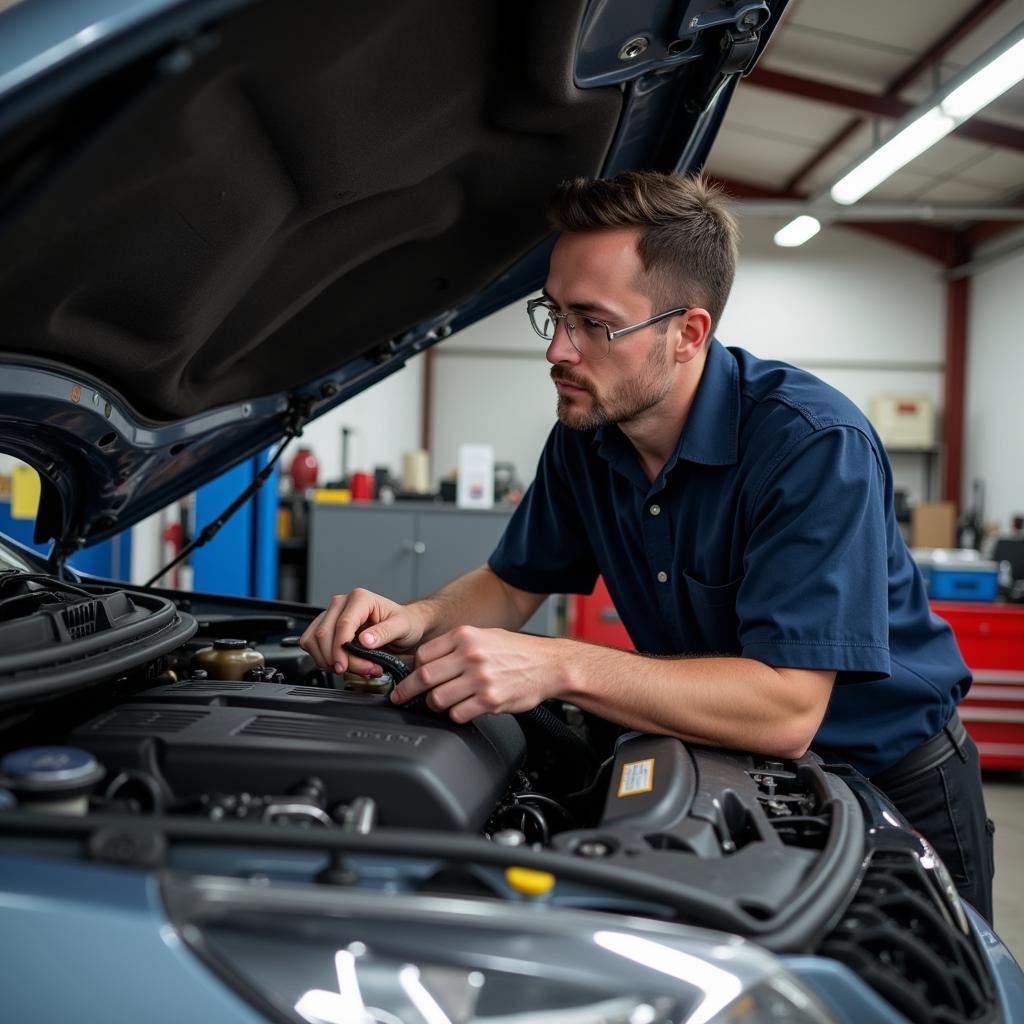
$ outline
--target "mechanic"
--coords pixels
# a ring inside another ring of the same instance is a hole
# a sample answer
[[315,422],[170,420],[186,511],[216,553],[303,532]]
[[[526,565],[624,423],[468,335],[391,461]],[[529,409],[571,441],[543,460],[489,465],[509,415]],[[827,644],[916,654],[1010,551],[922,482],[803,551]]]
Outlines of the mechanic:
[[[895,523],[892,472],[880,440],[855,404],[807,372],[721,345],[713,336],[733,281],[739,231],[721,196],[702,179],[633,171],[614,178],[564,182],[549,203],[549,218],[558,233],[542,297],[526,303],[533,328],[545,341],[557,398],[557,421],[546,443],[534,480],[487,565],[464,575],[433,595],[404,606],[363,589],[336,596],[303,634],[302,645],[324,669],[376,675],[378,667],[343,650],[345,642],[415,654],[415,669],[391,696],[398,704],[426,691],[428,705],[461,723],[483,714],[525,711],[550,698],[561,699],[628,729],[674,735],[686,741],[790,758],[812,748],[865,773],[936,847],[965,899],[991,921],[992,825],[986,819],[977,751],[955,712],[971,681],[949,626],[930,612],[922,580]],[[550,593],[590,593],[601,574],[638,652],[516,633]],[[867,296],[853,306],[867,331],[886,329]],[[766,308],[763,316],[794,319],[799,309]]]

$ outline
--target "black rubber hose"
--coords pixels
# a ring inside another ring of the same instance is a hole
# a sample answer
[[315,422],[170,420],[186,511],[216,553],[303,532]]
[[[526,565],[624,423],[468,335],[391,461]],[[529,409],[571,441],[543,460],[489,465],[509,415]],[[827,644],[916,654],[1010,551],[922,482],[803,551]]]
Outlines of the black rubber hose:
[[365,660],[369,660],[387,671],[397,683],[404,679],[411,673],[411,669],[397,656],[387,652],[366,648],[353,641],[351,641],[343,645],[347,651]]
[[590,746],[567,725],[563,721],[542,705],[538,705],[532,709],[515,717],[529,740],[532,737],[546,741],[555,748],[566,762],[578,769],[580,783],[586,784],[598,766],[597,756]]
[[[579,767],[581,779],[585,782],[598,766],[597,756],[588,744],[547,708],[539,705],[532,709],[514,716],[529,739],[546,741],[560,752],[569,763]],[[411,671],[401,659],[390,653],[366,648],[354,641],[344,645],[346,650],[355,655],[378,665],[391,674],[397,684],[407,677]],[[422,710],[436,714],[427,703],[425,694],[420,694],[401,706],[410,710]]]

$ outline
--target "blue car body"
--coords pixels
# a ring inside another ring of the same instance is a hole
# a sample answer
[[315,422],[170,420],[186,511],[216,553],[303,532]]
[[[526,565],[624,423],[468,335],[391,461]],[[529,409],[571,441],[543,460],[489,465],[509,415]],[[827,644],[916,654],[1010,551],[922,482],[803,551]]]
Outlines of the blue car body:
[[408,359],[541,284],[551,244],[541,201],[559,178],[641,168],[688,171],[701,167],[739,77],[756,62],[785,6],[784,0],[570,0],[565,3],[289,4],[279,0],[25,0],[0,12],[0,226],[0,448],[37,468],[44,486],[35,540],[52,543],[50,558],[0,543],[0,1004],[4,1021],[172,1021],[452,1024],[475,1021],[725,1024],[1024,1021],[1024,974],[996,935],[959,897],[936,854],[861,776],[810,755],[789,763],[639,734],[610,735],[571,708],[459,726],[321,672],[295,643],[316,610],[303,606],[138,588],[79,576],[63,564],[75,550],[108,539],[399,369]]

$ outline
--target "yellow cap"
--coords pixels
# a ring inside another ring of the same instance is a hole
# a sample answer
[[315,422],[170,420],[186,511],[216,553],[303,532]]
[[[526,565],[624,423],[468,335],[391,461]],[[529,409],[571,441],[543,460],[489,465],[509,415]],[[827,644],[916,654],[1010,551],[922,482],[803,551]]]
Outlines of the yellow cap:
[[556,880],[554,875],[548,872],[519,867],[511,867],[505,870],[505,878],[511,888],[522,895],[539,896],[549,893],[554,886]]
[[335,489],[322,488],[313,490],[313,498],[316,503],[347,503],[351,502],[351,491],[348,489]]

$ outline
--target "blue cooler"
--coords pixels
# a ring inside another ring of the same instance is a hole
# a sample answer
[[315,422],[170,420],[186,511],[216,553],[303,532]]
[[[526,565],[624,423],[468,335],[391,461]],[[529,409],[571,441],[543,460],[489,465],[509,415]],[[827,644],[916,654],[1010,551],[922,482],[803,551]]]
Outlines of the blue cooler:
[[999,593],[997,562],[984,559],[974,549],[913,549],[911,553],[922,572],[929,598],[935,600],[970,601],[993,601]]

